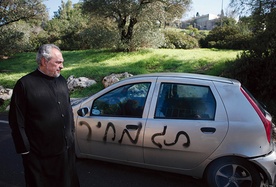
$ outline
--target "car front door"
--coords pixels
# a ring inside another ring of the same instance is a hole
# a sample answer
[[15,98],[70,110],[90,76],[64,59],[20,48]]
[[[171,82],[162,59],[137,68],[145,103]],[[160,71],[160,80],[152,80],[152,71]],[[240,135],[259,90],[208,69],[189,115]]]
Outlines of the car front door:
[[221,100],[212,82],[212,81],[178,78],[159,78],[157,82],[156,89],[154,93],[155,97],[153,97],[145,132],[144,143],[144,149],[145,163],[147,164],[182,169],[189,169],[197,167],[201,163],[219,146],[226,134],[228,127],[228,123],[226,113]]
[[117,84],[118,86],[104,93],[84,102],[81,108],[87,107],[91,109],[90,115],[83,116],[78,116],[76,127],[77,146],[81,154],[93,158],[110,159],[119,161],[136,162],[143,162],[143,147],[142,149],[144,131],[146,120],[146,115],[148,112],[146,105],[146,101],[150,99],[148,96],[150,92],[153,92],[152,84],[150,80],[146,82],[141,82],[137,81],[133,83],[121,84]]

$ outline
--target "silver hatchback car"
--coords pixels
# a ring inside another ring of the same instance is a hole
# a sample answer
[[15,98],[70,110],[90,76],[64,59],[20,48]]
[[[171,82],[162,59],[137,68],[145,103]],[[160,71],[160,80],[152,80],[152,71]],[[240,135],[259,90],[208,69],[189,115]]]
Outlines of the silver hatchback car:
[[274,184],[276,172],[276,155],[272,138],[273,123],[270,115],[250,94],[238,81],[226,78],[202,75],[179,73],[161,73],[135,76],[120,81],[108,87],[94,95],[78,103],[72,104],[73,108],[76,129],[75,133],[76,139],[76,148],[77,156],[83,158],[91,158],[160,170],[179,173],[205,179],[209,186],[214,187],[219,186],[259,186],[264,185],[269,186]]

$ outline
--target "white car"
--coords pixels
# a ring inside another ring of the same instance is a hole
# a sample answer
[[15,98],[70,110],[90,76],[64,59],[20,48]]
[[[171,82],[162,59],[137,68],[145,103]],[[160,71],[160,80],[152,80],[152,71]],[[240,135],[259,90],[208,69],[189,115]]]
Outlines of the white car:
[[76,148],[77,156],[81,158],[89,158],[178,173],[206,179],[206,183],[211,187],[222,186],[248,186],[273,185],[275,181],[276,167],[276,156],[272,139],[273,122],[270,115],[250,94],[238,81],[226,78],[194,74],[176,73],[160,73],[135,76],[120,81],[106,88],[94,95],[74,105],[73,108],[75,123]]

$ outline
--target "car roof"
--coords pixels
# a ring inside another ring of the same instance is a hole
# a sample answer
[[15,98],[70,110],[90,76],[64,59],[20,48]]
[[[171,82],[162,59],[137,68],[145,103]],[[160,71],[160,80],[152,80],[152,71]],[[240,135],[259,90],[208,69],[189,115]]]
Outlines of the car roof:
[[206,75],[202,74],[184,73],[152,73],[148,74],[144,74],[136,75],[132,77],[127,78],[129,79],[136,78],[157,77],[167,77],[184,78],[195,79],[204,80],[220,82],[231,84],[240,84],[240,82],[236,80],[228,78],[216,76]]

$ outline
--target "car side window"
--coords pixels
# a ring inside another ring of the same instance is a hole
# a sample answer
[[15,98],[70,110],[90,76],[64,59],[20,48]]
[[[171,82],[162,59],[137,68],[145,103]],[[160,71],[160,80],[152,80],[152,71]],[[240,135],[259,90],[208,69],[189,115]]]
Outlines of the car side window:
[[133,84],[129,84],[115,89],[101,96],[94,101],[92,106],[91,115],[103,116],[122,117],[136,117],[141,118],[143,113],[143,111],[150,86],[150,83],[135,83]]
[[155,118],[183,119],[212,120],[215,118],[216,102],[211,90],[208,86],[203,86],[183,84],[169,83],[162,83],[160,89],[158,97],[157,104],[155,112]]

